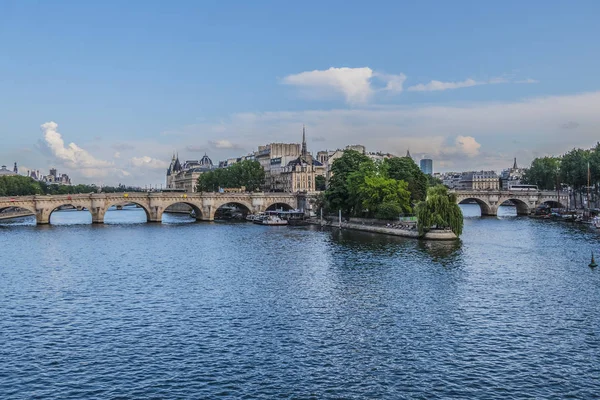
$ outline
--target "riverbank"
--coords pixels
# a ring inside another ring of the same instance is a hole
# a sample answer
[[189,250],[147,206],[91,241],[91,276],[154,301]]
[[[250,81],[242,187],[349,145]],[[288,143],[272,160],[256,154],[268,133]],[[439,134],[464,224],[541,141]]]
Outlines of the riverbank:
[[20,210],[18,211],[12,211],[4,212],[0,213],[0,220],[6,220],[10,219],[17,218],[34,215],[34,214],[27,210]]
[[457,240],[458,238],[451,230],[436,230],[428,232],[423,237],[419,237],[418,231],[414,225],[409,229],[384,225],[367,224],[352,222],[342,222],[341,224],[332,220],[322,220],[310,219],[308,223],[315,225],[340,229],[346,229],[397,236],[416,239],[431,240]]

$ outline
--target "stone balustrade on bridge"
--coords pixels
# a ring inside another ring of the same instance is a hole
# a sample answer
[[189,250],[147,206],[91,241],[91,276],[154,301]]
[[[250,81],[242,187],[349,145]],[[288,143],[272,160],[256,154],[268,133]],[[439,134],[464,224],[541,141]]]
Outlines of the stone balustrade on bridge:
[[182,203],[191,207],[197,220],[206,221],[214,221],[216,210],[227,204],[234,204],[243,208],[250,213],[258,213],[274,207],[284,207],[290,209],[305,209],[309,195],[292,193],[196,193],[162,192],[132,192],[130,193],[94,193],[88,194],[24,196],[0,197],[0,211],[10,208],[18,208],[28,210],[35,215],[38,224],[48,224],[52,213],[59,208],[65,206],[71,206],[81,209],[86,209],[90,211],[93,223],[103,223],[105,214],[110,207],[128,204],[136,204],[145,211],[148,222],[161,222],[163,214],[167,208],[173,205]]
[[555,191],[549,191],[531,190],[451,190],[456,195],[458,204],[464,203],[475,202],[480,206],[482,215],[491,216],[497,215],[498,207],[509,202],[515,205],[518,215],[528,215],[539,206],[544,203],[557,208],[564,208],[568,202],[568,193],[558,193]]

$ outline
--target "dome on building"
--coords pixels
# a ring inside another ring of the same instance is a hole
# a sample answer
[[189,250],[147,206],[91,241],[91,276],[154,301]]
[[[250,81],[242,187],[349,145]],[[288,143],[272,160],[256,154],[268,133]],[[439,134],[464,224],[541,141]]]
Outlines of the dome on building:
[[13,172],[7,169],[5,165],[2,165],[0,169],[0,176],[9,176],[18,175]]
[[211,159],[205,154],[201,159],[199,164],[203,167],[212,167],[213,165],[213,163]]

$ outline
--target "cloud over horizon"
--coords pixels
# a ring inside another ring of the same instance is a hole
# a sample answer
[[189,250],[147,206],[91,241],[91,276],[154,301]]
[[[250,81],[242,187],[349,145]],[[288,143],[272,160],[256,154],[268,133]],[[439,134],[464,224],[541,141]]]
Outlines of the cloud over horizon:
[[[311,94],[321,96],[329,95],[328,91],[343,95],[347,104],[363,104],[368,102],[376,91],[387,91],[398,93],[403,90],[403,84],[406,79],[404,74],[394,75],[376,72],[368,67],[355,68],[343,67],[339,68],[331,67],[326,70],[316,70],[303,72],[286,76],[282,81],[284,84],[296,86],[306,90],[317,91]],[[384,85],[381,89],[374,86],[375,83],[380,83]]]
[[99,177],[106,176],[110,169],[114,168],[114,163],[107,161],[98,159],[93,156],[87,151],[72,142],[66,148],[62,136],[58,131],[58,124],[53,121],[49,121],[40,126],[44,134],[44,140],[47,147],[58,163],[72,169],[79,170],[84,177]]
[[[342,95],[347,103],[354,106],[365,104],[371,101],[377,92],[389,92],[393,94],[404,92],[404,84],[407,79],[406,75],[402,73],[395,75],[375,71],[368,67],[351,68],[347,67],[331,67],[326,70],[320,70],[306,71],[286,76],[281,80],[283,84],[298,87],[303,95],[310,98],[327,98],[336,94]],[[405,90],[413,92],[423,92],[440,91],[492,84],[511,83],[539,83],[535,79],[511,80],[505,77],[495,77],[487,80],[477,80],[470,78],[461,81],[447,82],[435,80],[410,86]]]
[[[274,142],[300,143],[304,123],[310,151],[333,150],[352,144],[364,144],[369,151],[381,151],[399,155],[405,154],[407,149],[417,158],[427,156],[433,158],[436,170],[472,170],[488,169],[499,170],[510,165],[514,156],[524,166],[537,156],[562,154],[574,147],[591,147],[598,141],[595,127],[600,126],[600,91],[580,94],[527,98],[516,101],[463,103],[437,105],[389,106],[332,109],[328,110],[272,111],[256,113],[237,113],[181,128],[182,134],[165,137],[157,133],[157,139],[130,141],[135,151],[122,151],[116,159],[115,152],[109,142],[90,153],[91,147],[64,144],[55,124],[46,125],[45,136],[54,161],[67,168],[67,173],[81,176],[89,180],[100,178],[112,179],[116,183],[120,181],[121,171],[129,171],[128,183],[141,184],[164,181],[164,170],[174,151],[179,150],[180,159],[197,157],[196,152],[204,149],[214,161],[244,155],[262,145]],[[23,158],[23,164],[32,164],[32,159]],[[202,141],[192,145],[194,138],[202,137]]]

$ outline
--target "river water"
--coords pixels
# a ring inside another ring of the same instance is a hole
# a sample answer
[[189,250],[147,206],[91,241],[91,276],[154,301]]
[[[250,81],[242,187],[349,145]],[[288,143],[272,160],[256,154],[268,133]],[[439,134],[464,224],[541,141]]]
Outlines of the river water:
[[[243,223],[188,223],[184,215],[168,215],[163,224],[144,224],[143,210],[108,211],[105,225],[79,224],[92,221],[86,212],[55,212],[50,226],[32,226],[29,218],[0,223],[0,399],[261,398],[422,398],[426,399],[471,398],[597,398],[600,393],[600,271],[588,268],[591,249],[600,254],[599,233],[585,227],[519,217],[466,218],[463,237],[456,243],[427,242],[349,231],[323,230],[313,227],[266,227]],[[476,215],[476,205],[465,205],[465,215]]]

